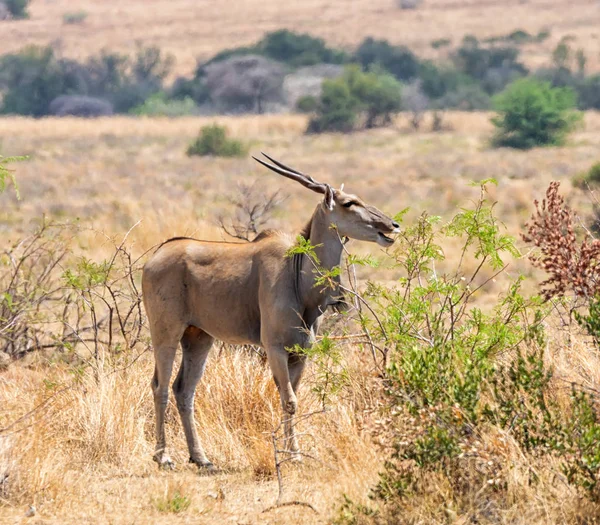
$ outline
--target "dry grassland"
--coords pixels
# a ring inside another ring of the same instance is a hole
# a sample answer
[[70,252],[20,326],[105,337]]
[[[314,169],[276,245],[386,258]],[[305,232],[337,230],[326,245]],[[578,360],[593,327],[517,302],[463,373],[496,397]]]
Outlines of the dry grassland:
[[[526,46],[524,52],[527,63],[535,67],[548,64],[550,52],[562,37],[570,35],[576,38],[572,44],[586,51],[589,67],[597,69],[599,58],[600,6],[596,0],[574,0],[566,3],[562,0],[426,0],[418,10],[400,10],[394,0],[307,0],[300,2],[282,2],[278,0],[237,0],[230,2],[207,0],[132,0],[125,2],[113,0],[80,0],[75,3],[69,0],[34,0],[30,6],[31,19],[26,21],[3,22],[0,54],[17,50],[27,44],[56,44],[65,56],[81,59],[97,53],[104,48],[130,53],[137,41],[158,46],[176,57],[178,74],[190,74],[198,58],[205,59],[226,47],[235,47],[256,42],[266,32],[282,28],[310,33],[323,38],[331,44],[348,48],[355,47],[365,36],[372,36],[408,46],[420,55],[436,57],[438,53],[429,46],[435,39],[450,38],[455,45],[467,33],[482,38],[506,35],[517,29],[524,29],[534,34],[546,28],[552,35],[545,43]],[[88,14],[83,24],[68,25],[63,24],[63,14],[81,10]]]
[[[494,177],[499,185],[491,193],[499,201],[498,213],[511,233],[517,235],[531,213],[533,200],[542,196],[550,180],[562,180],[564,190],[582,213],[590,212],[591,200],[582,191],[571,192],[571,179],[596,162],[600,145],[600,114],[587,112],[585,126],[571,136],[568,146],[560,148],[541,148],[526,152],[488,147],[492,129],[488,114],[446,113],[443,133],[410,133],[405,116],[400,116],[394,127],[351,134],[303,135],[307,120],[301,116],[253,116],[208,118],[144,119],[121,117],[94,120],[1,118],[0,135],[3,155],[26,154],[31,159],[18,165],[21,200],[17,201],[11,192],[0,197],[0,239],[13,240],[43,215],[60,220],[78,219],[86,226],[98,228],[109,234],[122,234],[139,220],[143,221],[131,236],[143,252],[166,237],[185,235],[211,239],[225,238],[215,222],[217,213],[232,211],[227,198],[236,194],[236,184],[256,182],[267,191],[279,190],[288,197],[283,208],[275,214],[271,227],[299,230],[309,218],[318,196],[263,169],[249,157],[242,159],[187,157],[184,151],[201,126],[215,121],[227,126],[232,136],[249,142],[251,155],[264,151],[321,179],[355,192],[392,215],[409,206],[412,219],[423,212],[448,217],[478,193],[468,183]],[[92,245],[85,248],[103,250]]]
[[[151,459],[153,444],[153,408],[149,385],[153,359],[146,353],[124,370],[102,365],[99,384],[56,361],[49,366],[32,358],[27,367],[14,365],[0,374],[0,429],[39,406],[35,413],[0,435],[0,472],[8,467],[12,473],[10,499],[4,499],[0,482],[0,523],[327,523],[340,505],[342,492],[361,500],[375,480],[385,451],[373,443],[369,430],[377,425],[377,379],[358,349],[349,345],[344,348],[350,382],[327,416],[315,416],[301,425],[304,447],[321,460],[284,470],[286,498],[311,502],[321,512],[318,516],[305,507],[289,507],[262,513],[277,497],[269,433],[279,418],[279,402],[268,370],[254,355],[215,349],[198,393],[196,405],[199,430],[209,455],[226,472],[211,478],[200,477],[186,462],[184,437],[173,406],[169,408],[168,427],[178,471],[160,473]],[[138,220],[142,221],[129,237],[137,254],[172,235],[188,235],[216,239],[222,235],[213,222],[215,210],[232,211],[226,198],[239,182],[258,180],[268,190],[280,189],[289,196],[273,220],[273,227],[301,228],[317,201],[317,196],[256,166],[251,159],[187,158],[184,147],[208,119],[136,119],[119,117],[92,121],[72,119],[0,119],[2,154],[29,154],[31,159],[17,165],[22,200],[17,201],[10,190],[0,197],[0,242],[3,246],[20,238],[43,215],[63,221],[78,219],[81,226],[121,236]],[[252,154],[263,150],[317,177],[345,187],[392,214],[410,205],[409,222],[423,211],[447,218],[477,193],[467,182],[495,176],[499,183],[492,195],[499,201],[497,212],[510,232],[517,235],[531,213],[533,199],[542,197],[549,180],[562,180],[562,191],[575,208],[589,214],[591,202],[584,193],[571,187],[571,178],[597,161],[600,148],[600,114],[587,113],[585,127],[572,136],[567,146],[522,152],[487,147],[491,128],[487,114],[450,113],[445,117],[448,130],[441,133],[409,133],[404,115],[393,128],[343,135],[304,136],[305,118],[296,116],[257,116],[215,119],[228,127],[233,136],[251,141]],[[504,514],[504,523],[573,523],[586,512],[573,489],[554,475],[550,465],[540,465],[525,456],[511,441],[500,451],[513,504]],[[556,342],[547,352],[561,382],[575,379],[597,389],[600,385],[600,361],[576,343],[567,351]],[[110,247],[100,235],[82,234],[76,249],[96,261],[106,256]],[[319,407],[317,398],[309,391],[314,378],[310,369],[300,403],[302,413]],[[405,519],[413,523],[429,523],[427,501],[421,501]],[[390,282],[398,275],[383,267],[362,276]],[[178,514],[163,502],[177,500],[178,495],[190,504]],[[525,260],[511,266],[508,273],[532,272]],[[37,518],[23,518],[29,503],[37,505]],[[378,247],[362,245],[359,250],[381,255]],[[495,448],[499,438],[491,433],[485,447]],[[538,486],[528,483],[532,469],[540,476]],[[490,292],[497,295],[504,289],[501,281]],[[453,246],[446,247],[448,257],[453,258]],[[442,494],[446,487],[431,487]]]

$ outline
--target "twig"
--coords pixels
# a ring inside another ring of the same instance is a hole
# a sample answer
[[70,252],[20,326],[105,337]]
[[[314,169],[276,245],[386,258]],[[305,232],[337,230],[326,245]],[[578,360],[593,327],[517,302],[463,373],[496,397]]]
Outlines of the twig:
[[278,508],[288,506],[303,506],[309,508],[317,514],[320,514],[315,507],[311,504],[303,501],[294,500],[287,502],[277,503],[263,510],[262,513],[265,513]]

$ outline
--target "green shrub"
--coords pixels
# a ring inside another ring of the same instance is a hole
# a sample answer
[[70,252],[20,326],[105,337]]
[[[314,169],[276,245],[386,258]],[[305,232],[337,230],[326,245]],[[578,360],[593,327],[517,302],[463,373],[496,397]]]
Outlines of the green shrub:
[[430,45],[434,49],[440,49],[440,48],[449,46],[451,44],[451,40],[447,38],[440,38],[442,39],[437,39],[432,41]]
[[341,78],[349,87],[351,93],[359,102],[363,113],[364,127],[369,128],[389,125],[392,120],[392,116],[401,111],[401,86],[391,74],[374,72],[364,73],[357,67],[348,67]]
[[77,79],[65,68],[66,62],[57,60],[51,47],[30,46],[16,54],[3,55],[0,59],[0,88],[3,92],[1,113],[27,115],[38,117],[47,114],[50,102],[60,95],[71,93],[77,90],[79,86]]
[[596,162],[589,170],[587,174],[587,179],[589,182],[596,183],[600,183],[600,162]]
[[352,131],[358,118],[358,113],[360,109],[360,103],[351,92],[350,88],[343,78],[325,80],[322,85],[322,91],[317,109],[317,115],[310,120],[307,130],[308,133],[317,133],[329,131],[348,132]]
[[1,113],[21,114],[39,117],[49,114],[50,103],[61,95],[83,95],[101,98],[110,102],[116,112],[126,112],[141,104],[151,95],[161,90],[164,79],[169,73],[174,59],[169,55],[165,55],[157,48],[138,47],[135,55],[131,57],[114,53],[101,52],[100,56],[90,58],[84,65],[70,60],[57,58],[51,47],[42,47],[30,46],[15,54],[10,54],[0,57],[0,89],[2,96]]
[[535,38],[537,42],[542,42],[549,38],[551,33],[550,34],[550,30],[544,29],[540,31],[539,31]]
[[206,102],[210,99],[210,92],[205,81],[204,74],[203,76],[190,78],[180,77],[176,79],[170,93],[171,98],[179,100],[190,98],[198,105],[200,105]]
[[365,69],[371,69],[374,65],[384,69],[402,81],[407,81],[413,79],[418,75],[420,63],[419,60],[414,53],[404,46],[394,46],[385,40],[377,40],[368,36],[360,45],[357,49],[354,56],[355,60]]
[[420,64],[418,75],[422,91],[431,99],[439,99],[452,92],[456,91],[462,86],[473,85],[473,80],[451,67],[445,66],[439,66],[430,61],[424,61]]
[[[317,38],[305,33],[298,33],[284,29],[268,33],[259,41],[253,45],[223,50],[204,63],[199,66],[199,70],[213,63],[223,61],[235,56],[252,55],[262,55],[276,61],[281,62],[293,67],[313,65],[323,63],[341,64],[347,62],[348,56],[344,51],[328,47],[323,39]],[[201,76],[197,70],[196,77]]]
[[[387,396],[384,414],[393,414],[386,425],[393,449],[369,498],[379,506],[376,510],[345,501],[340,523],[388,523],[395,516],[401,515],[404,503],[428,493],[428,474],[443,486],[452,487],[451,498],[455,501],[464,492],[467,501],[470,482],[479,490],[487,481],[483,474],[472,481],[469,453],[483,428],[492,423],[512,433],[515,424],[527,429],[540,427],[544,419],[540,398],[547,399],[548,375],[540,349],[544,345],[540,299],[526,299],[521,293],[521,280],[517,279],[496,303],[483,311],[474,304],[475,292],[471,286],[481,271],[496,272],[503,268],[505,257],[518,256],[513,239],[504,234],[483,186],[480,200],[459,212],[449,223],[442,223],[440,218],[424,215],[413,225],[406,225],[391,254],[395,267],[400,268],[402,276],[397,287],[391,289],[369,283],[365,297],[376,315],[361,315],[362,326],[372,339],[375,347],[387,349],[382,365]],[[444,248],[447,243],[459,246],[466,259],[474,259],[473,264],[463,265],[464,259],[445,273],[435,270],[444,266]],[[525,443],[530,437],[524,432],[520,437]],[[494,390],[493,381],[502,385]]]
[[150,96],[144,103],[132,109],[129,113],[140,116],[158,116],[175,117],[191,115],[195,114],[197,108],[193,100],[189,96],[179,100],[173,99],[169,100],[164,92],[160,92]]
[[260,53],[274,60],[285,63],[294,67],[313,65],[323,63],[341,64],[347,60],[345,52],[335,49],[327,47],[323,39],[316,38],[308,34],[301,34],[285,29],[268,33],[256,46]]
[[457,70],[470,77],[477,82],[490,94],[498,93],[508,84],[516,79],[527,75],[528,71],[524,65],[518,61],[520,52],[517,48],[509,46],[482,46],[476,37],[466,35],[461,45],[452,55],[452,60]]
[[91,89],[94,95],[106,98],[113,103],[115,111],[119,113],[126,113],[135,107],[141,105],[150,96],[162,90],[164,80],[169,74],[174,63],[174,57],[169,54],[164,54],[157,46],[146,47],[138,45],[135,55],[131,57],[124,57],[117,55],[103,53],[99,64],[101,73],[105,68],[108,72],[114,73],[114,77],[109,75],[110,82],[104,85],[102,89],[97,89],[94,84]]
[[519,29],[514,31],[507,35],[506,40],[514,42],[516,44],[524,44],[533,41],[533,36],[528,33],[528,32],[524,30]]
[[304,113],[311,113],[317,110],[318,104],[318,98],[311,95],[306,95],[299,98],[296,102],[296,108],[299,112]]
[[157,510],[163,513],[173,513],[178,514],[186,511],[191,506],[191,498],[183,493],[179,490],[175,490],[172,494],[166,494],[162,497],[154,500],[154,504]]
[[29,14],[27,10],[28,5],[30,2],[30,0],[3,0],[3,2],[6,6],[14,19],[25,19],[29,18]]
[[390,124],[393,116],[401,110],[401,86],[390,74],[371,72],[365,73],[355,66],[350,66],[345,71],[343,75],[337,79],[325,80],[322,86],[322,92],[315,117],[309,123],[308,132],[340,131],[347,132],[360,127],[371,128]]
[[[600,184],[600,162],[597,162],[593,165],[592,165],[588,171],[580,174],[576,175],[573,180],[573,186],[584,189],[587,188],[587,185],[594,186]],[[597,334],[600,336],[600,329]]]
[[578,93],[579,105],[580,109],[600,109],[600,73],[581,80],[576,87]]
[[499,47],[493,46],[485,47],[481,45],[477,38],[470,36],[466,36],[461,45],[455,52],[452,58],[458,70],[476,79],[484,79],[489,69],[497,68],[514,69],[524,75],[528,72],[525,67],[518,61],[520,51],[513,47]]
[[589,393],[579,391],[573,386],[572,395],[572,414],[567,423],[563,434],[567,437],[562,445],[564,458],[562,465],[562,470],[570,483],[584,490],[593,501],[600,502],[600,420],[598,416],[597,400]]
[[532,79],[521,79],[512,84],[493,100],[498,115],[491,120],[497,130],[493,141],[493,145],[525,149],[541,146],[563,144],[567,135],[581,119],[581,115],[575,111],[576,101],[575,93],[569,88],[553,88],[550,84]]
[[438,100],[437,106],[441,108],[455,108],[464,111],[470,111],[487,110],[492,107],[492,99],[478,84],[466,84],[458,86],[456,90],[449,92]]
[[247,148],[241,141],[227,138],[227,131],[225,127],[215,124],[201,127],[200,135],[188,146],[187,155],[192,156],[196,155],[201,156],[238,157],[245,156],[247,152]]

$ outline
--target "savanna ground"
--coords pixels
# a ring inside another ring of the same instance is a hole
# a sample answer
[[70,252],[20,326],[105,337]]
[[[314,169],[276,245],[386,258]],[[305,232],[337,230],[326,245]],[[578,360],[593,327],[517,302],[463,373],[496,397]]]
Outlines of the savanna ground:
[[[599,58],[600,6],[596,0],[574,0],[566,4],[561,0],[426,0],[417,10],[400,10],[395,0],[308,0],[300,2],[281,2],[277,0],[238,0],[226,3],[207,0],[132,0],[127,2],[82,0],[34,0],[29,7],[31,20],[3,22],[0,54],[16,51],[28,44],[54,44],[65,56],[80,59],[97,54],[103,48],[129,53],[137,40],[174,54],[177,61],[175,69],[177,74],[189,75],[194,69],[198,58],[205,60],[226,47],[231,48],[250,44],[260,39],[266,32],[286,28],[324,38],[331,45],[352,48],[367,36],[388,39],[392,44],[404,44],[420,56],[434,58],[444,55],[448,51],[431,49],[431,41],[448,38],[455,45],[468,33],[481,39],[506,35],[518,29],[528,30],[532,35],[548,29],[550,37],[542,43],[529,44],[522,49],[525,62],[532,68],[548,65],[551,51],[563,37],[571,37],[574,48],[582,48],[588,57],[588,68],[597,70]],[[83,23],[68,25],[63,24],[63,14],[82,12],[87,15]]]
[[[149,385],[153,366],[151,352],[142,352],[123,366],[99,361],[94,374],[50,353],[34,353],[0,373],[0,463],[12,475],[10,497],[4,497],[0,486],[0,523],[326,523],[337,513],[344,493],[362,502],[389,451],[378,442],[380,384],[365,350],[347,341],[341,343],[349,380],[327,412],[300,423],[304,448],[320,461],[306,459],[302,466],[283,467],[285,499],[309,502],[319,510],[318,516],[306,507],[295,506],[262,512],[277,499],[270,433],[279,421],[279,404],[269,371],[254,353],[215,348],[196,399],[197,422],[208,455],[225,472],[213,477],[200,477],[187,461],[184,437],[174,405],[169,406],[168,437],[178,467],[175,472],[159,472],[151,458],[153,447],[153,405]],[[3,155],[26,154],[30,159],[16,165],[21,197],[18,202],[10,188],[0,199],[0,244],[9,247],[39,223],[41,217],[79,225],[72,250],[97,262],[111,255],[113,246],[102,233],[120,239],[136,223],[127,240],[136,256],[172,235],[187,235],[214,240],[224,237],[214,220],[219,211],[232,213],[227,197],[235,194],[236,184],[256,180],[267,192],[279,189],[288,197],[268,225],[297,231],[309,217],[318,196],[259,167],[250,159],[187,158],[184,149],[207,119],[137,119],[121,117],[101,120],[8,118],[0,120]],[[391,128],[344,135],[305,136],[306,118],[297,116],[225,117],[216,119],[235,137],[251,141],[251,154],[264,151],[318,178],[346,188],[391,214],[410,206],[405,222],[410,224],[424,211],[447,219],[478,194],[468,182],[493,177],[499,181],[491,196],[499,202],[496,211],[509,233],[518,236],[533,210],[532,200],[542,197],[550,180],[559,180],[570,204],[587,220],[593,204],[587,193],[572,186],[571,180],[596,161],[600,145],[600,115],[587,112],[584,127],[571,136],[567,146],[522,152],[488,147],[492,127],[486,114],[447,113],[443,133],[410,132],[404,115]],[[517,445],[500,437],[513,504],[504,514],[503,523],[577,522],[581,499],[552,469],[523,455]],[[600,364],[597,356],[576,342],[567,348],[552,343],[546,356],[558,378],[600,388]],[[392,283],[400,276],[398,270],[386,268],[385,256],[378,247],[355,243],[358,251],[375,255],[385,262],[379,269],[361,269],[360,278]],[[310,368],[300,400],[301,414],[320,409],[320,402],[311,389],[317,378]],[[526,287],[534,291],[538,277],[524,257],[508,266],[507,276],[529,275]],[[407,522],[431,523],[427,500],[416,502]],[[506,290],[501,276],[477,300],[482,304]],[[450,244],[444,248],[450,262],[460,255]],[[24,517],[30,503],[38,508],[35,518]],[[494,435],[486,446],[493,447],[499,436]],[[530,485],[530,472],[541,482]]]

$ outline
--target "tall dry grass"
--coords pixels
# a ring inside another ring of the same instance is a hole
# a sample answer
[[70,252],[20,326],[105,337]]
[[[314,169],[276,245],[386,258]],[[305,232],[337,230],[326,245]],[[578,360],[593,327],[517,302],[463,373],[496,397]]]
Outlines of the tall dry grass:
[[[195,467],[187,465],[187,450],[177,411],[171,398],[167,420],[168,443],[178,467],[173,473],[160,473],[151,458],[154,445],[154,410],[149,384],[153,368],[152,356],[147,353],[133,365],[125,368],[102,361],[97,372],[58,362],[52,365],[31,363],[30,368],[14,365],[0,375],[0,480],[0,514],[11,516],[21,514],[28,504],[34,504],[42,517],[61,517],[71,523],[93,515],[95,522],[121,522],[132,511],[142,520],[158,520],[157,499],[178,491],[191,499],[192,505],[184,514],[189,517],[207,511],[207,493],[231,485],[222,504],[208,513],[216,520],[230,512],[240,512],[248,517],[257,515],[274,501],[277,495],[270,433],[279,426],[280,410],[279,399],[268,367],[260,356],[231,348],[215,348],[197,393],[196,414],[199,433],[208,455],[224,473],[212,478],[194,477]],[[283,468],[284,485],[288,499],[305,499],[328,514],[339,500],[341,489],[355,495],[365,491],[376,475],[379,454],[369,444],[368,437],[358,430],[356,415],[368,410],[364,400],[373,394],[351,389],[339,398],[328,413],[307,418],[299,424],[303,448],[320,461],[307,459],[303,467]],[[364,372],[359,354],[349,351],[348,360],[355,378],[353,384],[370,384],[374,379]],[[317,409],[319,402],[311,393],[310,372],[300,399],[301,414]],[[261,498],[243,501],[260,486]],[[123,490],[127,490],[129,502],[116,497]],[[301,510],[292,509],[292,513],[303,514]]]
[[[214,477],[198,477],[188,464],[185,440],[174,404],[170,403],[167,421],[168,441],[178,466],[175,472],[159,472],[151,458],[153,447],[153,406],[149,385],[153,364],[149,353],[125,369],[104,360],[97,375],[62,363],[30,363],[29,367],[15,365],[0,374],[0,429],[0,442],[0,522],[12,522],[34,503],[41,518],[50,523],[125,523],[132,518],[150,523],[177,523],[189,520],[215,522],[236,516],[239,520],[261,520],[261,512],[273,502],[277,494],[270,434],[279,422],[279,401],[268,368],[259,355],[229,348],[215,348],[197,394],[196,415],[201,438],[209,456],[225,472]],[[492,427],[481,429],[462,475],[468,491],[448,483],[446,476],[430,474],[421,481],[428,487],[420,496],[406,499],[401,523],[467,523],[474,519],[481,523],[591,523],[600,516],[600,509],[581,497],[561,473],[561,460],[531,456],[505,431]],[[322,523],[337,515],[344,492],[355,501],[371,504],[366,495],[375,482],[384,457],[390,453],[390,440],[377,439],[386,417],[378,411],[382,386],[369,370],[369,358],[357,347],[348,346],[345,350],[350,380],[329,411],[301,422],[303,448],[321,461],[306,460],[304,466],[283,469],[286,498],[309,501],[324,514],[318,516],[303,508],[276,511],[270,518],[276,523]],[[546,348],[547,365],[554,370],[556,396],[568,396],[570,381],[598,389],[600,385],[600,357],[585,338],[571,334],[568,343],[563,331],[549,325],[552,343]],[[310,370],[299,402],[303,413],[321,406],[310,390],[314,379]],[[170,501],[177,495],[184,495],[192,504],[179,514],[165,510],[159,502]],[[499,503],[493,495],[496,484],[504,496]],[[400,422],[408,428],[413,424],[411,415]],[[489,504],[489,521],[485,519],[485,506]]]

